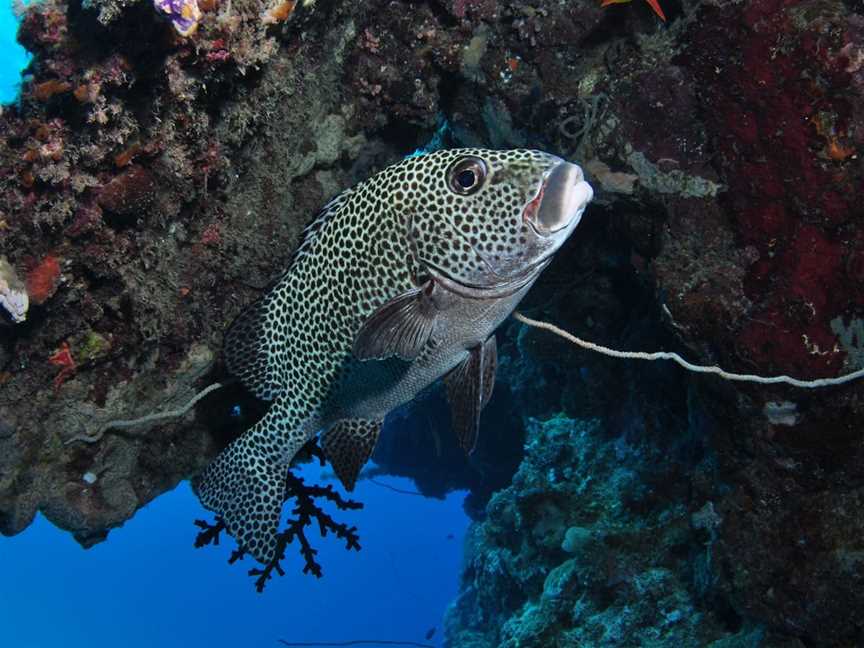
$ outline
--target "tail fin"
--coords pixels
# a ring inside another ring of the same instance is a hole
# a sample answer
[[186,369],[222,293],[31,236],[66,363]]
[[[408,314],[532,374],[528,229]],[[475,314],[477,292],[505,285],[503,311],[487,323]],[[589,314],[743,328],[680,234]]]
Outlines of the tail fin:
[[193,485],[203,505],[220,516],[226,525],[226,530],[233,536],[240,547],[262,563],[268,563],[275,555],[276,539],[284,497],[287,467],[266,460],[256,452],[253,437],[247,433],[234,441],[207,467]]

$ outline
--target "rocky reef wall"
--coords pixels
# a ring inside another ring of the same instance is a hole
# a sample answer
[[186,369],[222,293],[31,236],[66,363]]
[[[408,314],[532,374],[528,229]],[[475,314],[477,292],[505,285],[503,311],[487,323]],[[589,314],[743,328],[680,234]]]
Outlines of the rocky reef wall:
[[[218,355],[224,328],[287,262],[303,227],[330,196],[425,143],[445,123],[444,145],[536,146],[584,164],[598,195],[584,222],[524,305],[527,311],[601,343],[634,349],[670,348],[731,370],[812,378],[862,367],[864,246],[861,149],[864,144],[864,8],[852,0],[664,2],[665,25],[641,2],[601,8],[595,1],[535,2],[460,0],[341,2],[46,0],[26,9],[19,39],[35,54],[18,105],[3,107],[0,121],[0,283],[8,316],[0,327],[0,532],[18,534],[39,511],[89,546],[144,504],[205,465],[224,441],[227,412],[207,400],[189,419],[72,443],[110,419],[130,418],[175,405],[221,373]],[[819,391],[733,386],[660,366],[635,366],[588,355],[540,333],[510,326],[502,336],[508,394],[518,413],[513,431],[526,445],[488,443],[479,457],[453,471],[452,488],[474,479],[476,516],[525,453],[512,486],[493,496],[468,548],[463,598],[450,616],[453,645],[484,641],[541,645],[633,645],[652,636],[658,642],[779,641],[786,645],[847,645],[862,641],[861,610],[862,386]],[[507,466],[489,485],[476,465]],[[30,304],[24,322],[14,308],[23,286]],[[486,564],[478,549],[486,544],[498,562]]]

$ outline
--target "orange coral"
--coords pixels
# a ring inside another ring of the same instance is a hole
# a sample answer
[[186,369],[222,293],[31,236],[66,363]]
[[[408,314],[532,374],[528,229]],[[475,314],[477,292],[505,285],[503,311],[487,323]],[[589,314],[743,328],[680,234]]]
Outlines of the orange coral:
[[844,143],[836,137],[830,137],[828,143],[826,150],[827,156],[834,161],[843,161],[852,156],[857,152],[855,147]]
[[291,0],[286,0],[271,8],[266,11],[263,17],[264,24],[276,24],[286,21],[291,15],[295,9],[296,3]]
[[35,138],[40,141],[45,142],[51,139],[52,133],[52,129],[47,123],[39,125],[34,134]]
[[99,96],[100,87],[98,83],[85,83],[78,86],[73,93],[76,99],[81,103],[93,103]]
[[140,151],[142,147],[140,143],[136,143],[114,157],[116,167],[123,167],[129,164]]
[[48,300],[55,292],[59,282],[60,274],[60,267],[59,262],[56,257],[49,255],[44,258],[41,262],[28,273],[25,282],[30,301],[36,304],[41,304]]
[[56,79],[43,82],[36,85],[33,91],[36,98],[41,101],[46,101],[55,95],[67,92],[71,89],[71,85],[68,82],[57,80]]

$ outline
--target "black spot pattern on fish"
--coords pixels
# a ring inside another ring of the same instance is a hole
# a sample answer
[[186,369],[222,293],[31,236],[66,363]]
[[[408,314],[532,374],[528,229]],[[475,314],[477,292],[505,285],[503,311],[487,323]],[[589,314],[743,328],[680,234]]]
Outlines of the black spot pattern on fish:
[[[264,562],[274,553],[286,471],[295,452],[317,431],[308,422],[340,410],[334,387],[344,382],[356,332],[373,311],[389,300],[420,285],[429,266],[462,283],[476,286],[489,278],[491,268],[503,278],[524,268],[525,246],[531,235],[522,215],[525,207],[535,196],[543,175],[558,159],[538,151],[457,149],[441,151],[399,162],[332,200],[310,226],[291,264],[269,292],[239,317],[226,336],[225,353],[228,369],[259,397],[273,402],[268,412],[257,424],[225,450],[198,479],[195,486],[204,506],[222,515],[228,530],[243,548]],[[468,156],[482,159],[488,171],[478,190],[467,196],[454,192],[447,174],[453,164]]]
[[331,461],[338,476],[348,491],[352,491],[361,469],[371,456],[380,433],[381,421],[349,420],[339,422],[334,425],[322,435],[321,446],[326,455]]

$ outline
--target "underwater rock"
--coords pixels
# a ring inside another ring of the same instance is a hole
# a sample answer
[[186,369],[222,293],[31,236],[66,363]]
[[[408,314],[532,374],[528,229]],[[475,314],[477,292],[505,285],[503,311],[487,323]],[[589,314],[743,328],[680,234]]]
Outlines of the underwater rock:
[[153,194],[157,187],[155,180],[147,170],[136,165],[114,178],[100,190],[97,199],[99,206],[115,216],[114,220],[121,222],[129,221],[135,215],[144,215],[151,206],[154,198]]
[[[189,400],[195,390],[194,384],[212,368],[213,354],[207,349],[196,345],[167,378],[168,388],[162,380],[105,386],[104,401],[98,405],[87,399],[86,388],[80,376],[88,373],[81,369],[59,390],[68,396],[63,400],[43,393],[33,405],[41,410],[40,424],[46,429],[66,431],[67,437],[52,440],[50,448],[39,447],[45,443],[41,428],[21,417],[21,406],[0,408],[0,416],[10,433],[0,441],[4,448],[4,462],[0,468],[0,533],[7,535],[18,533],[28,526],[38,510],[57,526],[70,531],[84,547],[106,539],[110,529],[120,525],[153,498],[175,487],[183,477],[201,468],[217,451],[213,440],[200,425],[183,427],[175,422],[161,427],[127,432],[123,436],[107,435],[98,443],[69,443],[73,436],[84,438],[95,433],[103,422]],[[140,394],[134,410],[129,409],[135,393]],[[34,462],[26,457],[47,457],[47,461]],[[98,342],[89,340],[92,349],[98,349]],[[86,357],[82,352],[78,360],[83,363]]]
[[[749,632],[737,630],[716,612],[704,609],[690,586],[691,568],[686,558],[691,534],[681,496],[653,497],[642,504],[634,503],[634,492],[643,489],[647,473],[657,473],[656,457],[674,449],[647,437],[629,438],[624,430],[612,430],[596,420],[578,420],[557,416],[544,420],[528,419],[525,457],[511,485],[493,496],[487,508],[487,519],[473,527],[466,542],[465,569],[460,596],[447,612],[447,646],[501,646],[660,645],[706,646],[719,639],[739,639],[741,646],[759,646],[759,641],[743,641]],[[678,465],[669,462],[662,476],[683,486]],[[565,537],[566,547],[545,540],[556,526],[555,538]]]
[[[98,444],[64,443],[91,430],[94,421],[130,418],[163,407],[166,393],[186,396],[201,387],[181,368],[198,344],[219,346],[222,331],[291,253],[304,226],[331,194],[368,173],[361,163],[355,171],[342,165],[359,159],[366,138],[348,131],[337,81],[342,70],[338,54],[355,30],[349,15],[335,32],[324,20],[307,28],[322,35],[303,44],[296,33],[284,36],[295,53],[253,78],[244,78],[238,67],[263,58],[265,25],[247,31],[254,17],[235,1],[235,19],[204,11],[195,47],[172,40],[171,29],[146,3],[98,2],[69,11],[63,2],[48,0],[28,7],[19,37],[34,53],[35,84],[24,88],[19,106],[3,107],[0,146],[0,246],[16,268],[31,269],[62,251],[62,271],[39,283],[40,315],[22,335],[0,326],[0,404],[13,431],[0,485],[2,533],[23,531],[39,509],[88,545],[128,518],[146,502],[206,465],[220,443],[224,420],[205,427],[172,422],[131,436],[108,433]],[[56,93],[45,101],[33,96],[42,80],[59,76],[81,92]],[[52,355],[64,342],[76,370],[60,379]],[[226,34],[231,33],[231,61],[200,58],[194,52],[225,51]],[[266,155],[239,153],[254,140]],[[90,465],[102,456],[111,469],[102,474]],[[232,164],[250,165],[239,183]],[[378,154],[394,158],[387,146],[377,146]],[[91,484],[80,480],[89,472],[99,477]],[[97,8],[107,28],[95,23]]]

